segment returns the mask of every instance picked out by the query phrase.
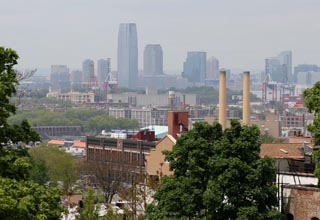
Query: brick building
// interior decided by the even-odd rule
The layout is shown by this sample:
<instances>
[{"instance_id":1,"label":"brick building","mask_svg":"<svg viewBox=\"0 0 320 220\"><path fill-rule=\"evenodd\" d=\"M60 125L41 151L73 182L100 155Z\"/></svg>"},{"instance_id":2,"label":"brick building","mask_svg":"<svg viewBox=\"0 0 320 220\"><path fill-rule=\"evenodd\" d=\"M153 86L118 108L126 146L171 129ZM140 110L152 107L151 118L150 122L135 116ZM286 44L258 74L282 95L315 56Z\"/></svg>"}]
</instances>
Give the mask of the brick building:
<instances>
[{"instance_id":1,"label":"brick building","mask_svg":"<svg viewBox=\"0 0 320 220\"><path fill-rule=\"evenodd\" d=\"M285 214L288 220L320 220L320 190L318 187L304 186L299 185L299 186L288 185L284 185L283 188L283 210L282 210Z\"/></svg>"}]
</instances>

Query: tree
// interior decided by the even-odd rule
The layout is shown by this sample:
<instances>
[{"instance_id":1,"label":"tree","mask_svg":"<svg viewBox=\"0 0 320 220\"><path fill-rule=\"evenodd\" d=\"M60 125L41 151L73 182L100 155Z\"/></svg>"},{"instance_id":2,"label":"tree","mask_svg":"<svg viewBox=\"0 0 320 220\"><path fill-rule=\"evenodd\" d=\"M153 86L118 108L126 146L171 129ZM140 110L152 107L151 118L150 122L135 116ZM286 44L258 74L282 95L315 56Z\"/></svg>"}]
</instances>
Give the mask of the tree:
<instances>
[{"instance_id":1,"label":"tree","mask_svg":"<svg viewBox=\"0 0 320 220\"><path fill-rule=\"evenodd\" d=\"M28 220L56 220L60 219L61 211L62 211L59 205L60 199L59 191L57 189L41 186L31 181L18 180L6 178L0 178L0 219L7 220L17 220L21 219Z\"/></svg>"},{"instance_id":2,"label":"tree","mask_svg":"<svg viewBox=\"0 0 320 220\"><path fill-rule=\"evenodd\" d=\"M210 125L206 123L196 123L193 129L179 138L176 144L171 151L164 152L166 156L166 160L170 162L170 169L174 171L173 177L164 177L163 184L154 195L154 203L148 206L147 211L147 219L214 219L218 220L231 219L249 219L253 220L272 219L280 219L280 214L275 208L277 204L276 194L277 190L274 183L276 171L273 160L266 158L261 159L259 156L260 148L260 134L259 129L255 126L241 126L238 121L232 120L231 127L223 131L221 125L217 123Z\"/></svg>"},{"instance_id":3,"label":"tree","mask_svg":"<svg viewBox=\"0 0 320 220\"><path fill-rule=\"evenodd\" d=\"M77 175L76 168L77 165L75 160L72 155L54 146L42 146L31 149L29 152L33 161L39 165L44 162L47 171L46 175L49 177L49 181L55 184L56 186L59 181L63 182L62 183L62 192L65 194L70 193L72 185L74 184L77 179Z\"/></svg>"},{"instance_id":4,"label":"tree","mask_svg":"<svg viewBox=\"0 0 320 220\"><path fill-rule=\"evenodd\" d=\"M103 194L106 202L110 204L112 200L114 195L123 189L122 184L122 176L128 175L131 171L127 169L121 169L124 167L119 166L119 163L115 163L98 160L90 161L83 161L80 168L81 175L88 178L86 182L92 186L97 187ZM117 160L120 158L113 157L113 160ZM124 171L119 172L119 168Z\"/></svg>"},{"instance_id":5,"label":"tree","mask_svg":"<svg viewBox=\"0 0 320 220\"><path fill-rule=\"evenodd\" d=\"M25 219L30 220L34 219L39 220L56 220L60 219L61 209L59 205L60 198L58 190L54 188L50 188L39 185L30 180L29 171L32 166L28 153L24 147L24 145L32 141L40 141L39 135L32 129L27 121L23 120L20 124L10 125L8 121L9 116L16 113L16 108L14 104L10 103L10 98L14 95L16 91L15 87L19 84L13 67L17 62L18 56L15 51L4 47L0 47L0 135L0 219L7 220Z\"/></svg>"},{"instance_id":6,"label":"tree","mask_svg":"<svg viewBox=\"0 0 320 220\"><path fill-rule=\"evenodd\" d=\"M283 143L284 141L284 139L279 138L275 138L268 134L261 134L261 143L265 144L268 143Z\"/></svg>"},{"instance_id":7,"label":"tree","mask_svg":"<svg viewBox=\"0 0 320 220\"><path fill-rule=\"evenodd\" d=\"M77 218L79 220L98 220L99 218L99 207L95 205L95 201L94 192L92 188L90 188L86 194L84 200L82 209L80 206L80 210L79 215Z\"/></svg>"},{"instance_id":8,"label":"tree","mask_svg":"<svg viewBox=\"0 0 320 220\"><path fill-rule=\"evenodd\" d=\"M303 93L303 95L305 99L305 105L307 108L309 112L314 114L314 119L312 124L308 125L308 130L313 133L312 134L315 140L315 145L320 145L320 104L319 106L320 100L320 81L316 82L313 87L305 90Z\"/></svg>"},{"instance_id":9,"label":"tree","mask_svg":"<svg viewBox=\"0 0 320 220\"><path fill-rule=\"evenodd\" d=\"M310 113L313 113L314 116L313 123L308 125L307 128L312 134L312 137L313 135L315 142L315 146L320 145L320 104L319 106L320 100L320 81L316 82L313 87L305 90L303 93L303 95L305 99L305 105ZM315 160L316 166L314 173L315 175L318 179L318 185L320 188L320 150L313 152L313 156Z\"/></svg>"}]
</instances>

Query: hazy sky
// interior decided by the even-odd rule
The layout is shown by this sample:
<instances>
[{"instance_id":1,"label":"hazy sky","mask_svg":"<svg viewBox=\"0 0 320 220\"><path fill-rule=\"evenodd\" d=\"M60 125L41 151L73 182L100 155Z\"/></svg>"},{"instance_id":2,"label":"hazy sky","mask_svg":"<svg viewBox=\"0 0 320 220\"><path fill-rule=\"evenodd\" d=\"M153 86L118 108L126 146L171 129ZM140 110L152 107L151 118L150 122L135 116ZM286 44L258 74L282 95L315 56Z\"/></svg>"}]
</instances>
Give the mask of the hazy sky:
<instances>
[{"instance_id":1,"label":"hazy sky","mask_svg":"<svg viewBox=\"0 0 320 220\"><path fill-rule=\"evenodd\" d=\"M139 56L139 68L142 67L143 50L146 44L161 44L164 54L164 70L181 70L187 51L198 50L207 52L207 57L214 56L220 60L221 67L247 69L264 69L264 58L277 55L281 50L293 50L293 64L304 63L311 63L320 64L320 0L186 0L0 0L0 45L13 48L18 52L21 58L19 62L21 67L25 68L38 67L48 67L52 64L65 64L73 68L81 67L81 63L86 57L96 60L103 57L110 57L112 61L112 69L116 69L117 47L117 37L119 23L133 22L137 24Z\"/></svg>"}]
</instances>

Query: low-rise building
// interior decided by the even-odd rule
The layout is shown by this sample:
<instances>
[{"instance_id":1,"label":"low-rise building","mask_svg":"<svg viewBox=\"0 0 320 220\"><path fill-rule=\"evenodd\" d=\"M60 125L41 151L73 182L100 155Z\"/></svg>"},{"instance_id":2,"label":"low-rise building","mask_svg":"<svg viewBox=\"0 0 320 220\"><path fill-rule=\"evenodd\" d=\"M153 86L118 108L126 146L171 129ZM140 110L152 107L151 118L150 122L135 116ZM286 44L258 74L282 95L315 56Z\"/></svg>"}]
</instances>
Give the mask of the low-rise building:
<instances>
[{"instance_id":1,"label":"low-rise building","mask_svg":"<svg viewBox=\"0 0 320 220\"><path fill-rule=\"evenodd\" d=\"M47 95L48 98L53 98L64 101L69 101L76 104L89 103L94 103L95 101L95 96L93 92L81 93L83 92L69 92L65 93L55 92L49 92Z\"/></svg>"}]
</instances>

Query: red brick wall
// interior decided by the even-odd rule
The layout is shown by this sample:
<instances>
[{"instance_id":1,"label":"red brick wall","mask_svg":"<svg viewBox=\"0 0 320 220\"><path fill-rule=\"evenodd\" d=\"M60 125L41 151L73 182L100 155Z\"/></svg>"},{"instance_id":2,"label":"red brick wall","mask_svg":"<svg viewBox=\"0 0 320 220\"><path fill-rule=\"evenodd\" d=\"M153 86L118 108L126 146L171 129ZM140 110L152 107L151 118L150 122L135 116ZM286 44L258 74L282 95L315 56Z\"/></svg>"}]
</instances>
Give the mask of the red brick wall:
<instances>
[{"instance_id":1,"label":"red brick wall","mask_svg":"<svg viewBox=\"0 0 320 220\"><path fill-rule=\"evenodd\" d=\"M285 186L283 192L283 208L285 213L290 213L294 216L294 220L310 220L314 217L320 218L320 189L316 187L296 186Z\"/></svg>"}]
</instances>

